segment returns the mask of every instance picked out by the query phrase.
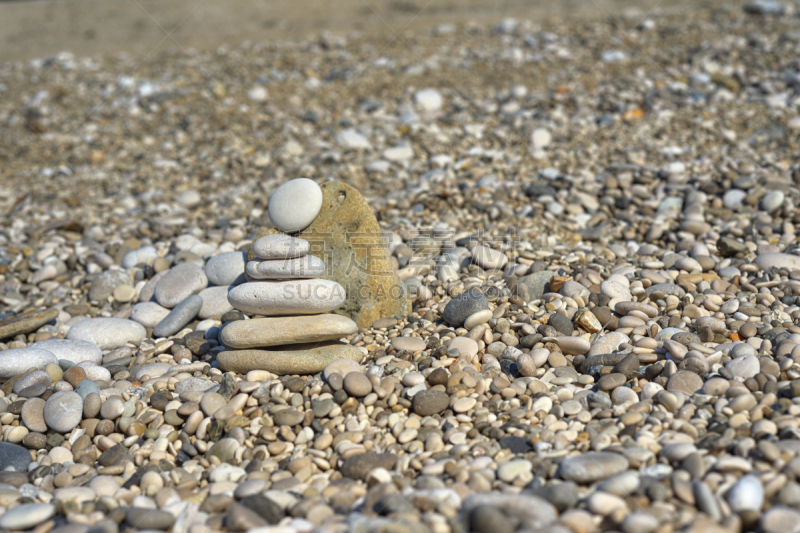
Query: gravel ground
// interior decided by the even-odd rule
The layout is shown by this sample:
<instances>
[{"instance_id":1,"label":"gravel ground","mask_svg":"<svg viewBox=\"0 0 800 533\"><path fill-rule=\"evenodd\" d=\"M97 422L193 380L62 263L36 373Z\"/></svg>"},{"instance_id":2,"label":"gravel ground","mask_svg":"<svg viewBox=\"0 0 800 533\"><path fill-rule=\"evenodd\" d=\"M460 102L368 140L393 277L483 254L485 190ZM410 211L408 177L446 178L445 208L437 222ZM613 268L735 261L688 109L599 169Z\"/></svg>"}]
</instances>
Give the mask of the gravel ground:
<instances>
[{"instance_id":1,"label":"gravel ground","mask_svg":"<svg viewBox=\"0 0 800 533\"><path fill-rule=\"evenodd\" d=\"M555 22L544 29L532 20L508 19L497 25L455 23L403 34L389 44L368 35L324 33L311 40L250 43L148 59L57 56L0 66L0 529L68 533L152 530L197 533L213 531L505 532L794 532L800 523L800 252L795 231L800 174L797 163L800 30L795 6L764 0L751 4L633 12L600 22ZM305 217L306 204L268 205L278 187L301 176L321 184L323 193L346 185L362 193L374 215L342 213L381 226L392 273L412 300L410 312L357 326L319 305L301 324L241 311L245 282L245 253L269 261L278 244L252 246L263 234L273 232L279 207L287 225ZM275 366L227 372L262 357L249 348L306 342L325 333L326 344L282 361L307 373L287 376ZM303 250L281 276L320 268ZM311 357L346 354L315 367ZM260 263L248 273L272 272Z\"/></svg>"}]
</instances>

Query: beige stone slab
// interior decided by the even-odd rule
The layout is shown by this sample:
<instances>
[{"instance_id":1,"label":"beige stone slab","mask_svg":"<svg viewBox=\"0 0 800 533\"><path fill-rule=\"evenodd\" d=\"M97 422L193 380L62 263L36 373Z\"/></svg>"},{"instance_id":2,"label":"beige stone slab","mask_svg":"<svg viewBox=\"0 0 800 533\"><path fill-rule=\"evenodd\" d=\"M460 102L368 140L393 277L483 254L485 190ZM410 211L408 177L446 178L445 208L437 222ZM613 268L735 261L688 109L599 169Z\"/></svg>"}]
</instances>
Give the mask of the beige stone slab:
<instances>
[{"instance_id":1,"label":"beige stone slab","mask_svg":"<svg viewBox=\"0 0 800 533\"><path fill-rule=\"evenodd\" d=\"M250 320L241 320L230 323L221 331L221 340L227 346L238 349L244 349L316 342L340 339L357 332L358 328L355 322L345 316L330 314L323 315L258 318Z\"/></svg>"},{"instance_id":2,"label":"beige stone slab","mask_svg":"<svg viewBox=\"0 0 800 533\"><path fill-rule=\"evenodd\" d=\"M361 362L364 356L363 352L359 348L346 344L337 343L318 346L310 345L302 345L286 346L273 350L232 350L220 352L217 356L217 363L222 370L244 374L252 370L265 370L277 375L312 374L322 372L329 363L336 360L346 358Z\"/></svg>"}]
</instances>

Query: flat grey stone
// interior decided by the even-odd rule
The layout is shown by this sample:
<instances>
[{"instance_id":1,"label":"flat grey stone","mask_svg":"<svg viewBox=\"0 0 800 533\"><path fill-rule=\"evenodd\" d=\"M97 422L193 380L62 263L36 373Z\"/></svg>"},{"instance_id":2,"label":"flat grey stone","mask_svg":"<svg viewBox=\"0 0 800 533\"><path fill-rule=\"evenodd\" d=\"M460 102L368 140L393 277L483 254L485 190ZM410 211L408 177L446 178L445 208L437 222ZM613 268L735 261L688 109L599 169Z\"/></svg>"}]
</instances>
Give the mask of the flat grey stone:
<instances>
[{"instance_id":1,"label":"flat grey stone","mask_svg":"<svg viewBox=\"0 0 800 533\"><path fill-rule=\"evenodd\" d=\"M187 324L196 317L203 305L203 299L198 295L192 295L176 306L153 330L153 337L165 337L176 333Z\"/></svg>"},{"instance_id":2,"label":"flat grey stone","mask_svg":"<svg viewBox=\"0 0 800 533\"><path fill-rule=\"evenodd\" d=\"M626 471L629 465L628 459L623 455L607 452L590 452L577 456L568 457L559 465L558 474L562 479L580 484L590 484L608 478Z\"/></svg>"},{"instance_id":3,"label":"flat grey stone","mask_svg":"<svg viewBox=\"0 0 800 533\"><path fill-rule=\"evenodd\" d=\"M467 318L473 314L488 308L488 300L484 294L477 290L469 290L453 298L446 304L442 317L451 325L462 325Z\"/></svg>"},{"instance_id":4,"label":"flat grey stone","mask_svg":"<svg viewBox=\"0 0 800 533\"><path fill-rule=\"evenodd\" d=\"M42 370L49 364L58 362L57 358L51 351L27 347L29 348L11 349L0 352L0 379L8 379L16 376L31 368Z\"/></svg>"},{"instance_id":5,"label":"flat grey stone","mask_svg":"<svg viewBox=\"0 0 800 533\"><path fill-rule=\"evenodd\" d=\"M198 295L203 301L202 307L198 313L198 318L203 319L214 317L220 317L225 313L235 309L228 301L228 292L234 287L230 286L216 286L204 289Z\"/></svg>"},{"instance_id":6,"label":"flat grey stone","mask_svg":"<svg viewBox=\"0 0 800 533\"><path fill-rule=\"evenodd\" d=\"M164 307L170 309L176 306L190 296L198 293L208 286L208 279L203 268L191 263L182 263L169 270L158 282L155 288L155 298L158 303Z\"/></svg>"},{"instance_id":7,"label":"flat grey stone","mask_svg":"<svg viewBox=\"0 0 800 533\"><path fill-rule=\"evenodd\" d=\"M12 468L19 472L27 472L27 467L32 461L31 456L29 451L21 446L6 442L0 442L0 472L8 468Z\"/></svg>"},{"instance_id":8,"label":"flat grey stone","mask_svg":"<svg viewBox=\"0 0 800 533\"><path fill-rule=\"evenodd\" d=\"M141 302L134 305L131 311L130 319L135 321L141 324L147 328L153 328L170 313L169 309L165 308L154 301L148 301L146 302Z\"/></svg>"},{"instance_id":9,"label":"flat grey stone","mask_svg":"<svg viewBox=\"0 0 800 533\"><path fill-rule=\"evenodd\" d=\"M73 325L68 332L67 338L71 340L78 340L92 342L102 350L110 350L121 347L128 343L138 345L144 340L146 333L144 326L132 320L117 318L88 318Z\"/></svg>"}]
</instances>

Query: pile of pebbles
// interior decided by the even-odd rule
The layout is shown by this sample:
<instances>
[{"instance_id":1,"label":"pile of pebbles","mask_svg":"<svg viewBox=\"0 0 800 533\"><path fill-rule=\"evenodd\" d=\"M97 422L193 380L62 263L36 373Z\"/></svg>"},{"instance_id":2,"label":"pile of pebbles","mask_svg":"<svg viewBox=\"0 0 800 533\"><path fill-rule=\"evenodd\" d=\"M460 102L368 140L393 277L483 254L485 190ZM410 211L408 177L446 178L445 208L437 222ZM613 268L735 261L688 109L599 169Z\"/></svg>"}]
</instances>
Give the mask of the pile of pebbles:
<instances>
[{"instance_id":1,"label":"pile of pebbles","mask_svg":"<svg viewBox=\"0 0 800 533\"><path fill-rule=\"evenodd\" d=\"M250 43L186 57L91 59L69 54L0 67L0 169L0 529L47 533L261 531L397 531L441 533L535 531L649 533L675 531L795 531L800 520L800 275L797 144L797 15L793 5L761 0L749 4L627 14L584 24L507 19L497 24L444 25L388 45L356 34L279 43ZM392 267L414 301L410 314L382 318L357 331L331 307L316 307L297 319L298 308L252 307L234 295L277 283L318 283L318 263L297 239L281 236L257 239L274 228L290 234L308 226L320 211L319 181L351 184L367 197L385 234ZM312 360L284 348L323 338L339 355L318 368L262 366L269 353L290 365ZM277 245L287 251L279 262L299 267L263 266ZM261 270L288 275L289 282L257 280ZM253 353L249 369L222 364Z\"/></svg>"},{"instance_id":2,"label":"pile of pebbles","mask_svg":"<svg viewBox=\"0 0 800 533\"><path fill-rule=\"evenodd\" d=\"M318 278L325 272L325 264L320 258L308 254L310 247L308 241L283 234L262 236L254 242L252 248L255 258L246 264L246 273L255 280L240 285L229 292L228 301L239 311L253 317L250 321L239 320L222 324L219 339L225 346L244 350L227 350L218 354L216 361L221 369L244 373L253 370L265 370L282 374L322 372L328 362L350 357L359 362L364 354L347 343L332 342L357 333L359 327L348 317L325 313L340 308L346 298L345 289L337 282ZM265 347L275 348L270 350L252 350Z\"/></svg>"}]
</instances>

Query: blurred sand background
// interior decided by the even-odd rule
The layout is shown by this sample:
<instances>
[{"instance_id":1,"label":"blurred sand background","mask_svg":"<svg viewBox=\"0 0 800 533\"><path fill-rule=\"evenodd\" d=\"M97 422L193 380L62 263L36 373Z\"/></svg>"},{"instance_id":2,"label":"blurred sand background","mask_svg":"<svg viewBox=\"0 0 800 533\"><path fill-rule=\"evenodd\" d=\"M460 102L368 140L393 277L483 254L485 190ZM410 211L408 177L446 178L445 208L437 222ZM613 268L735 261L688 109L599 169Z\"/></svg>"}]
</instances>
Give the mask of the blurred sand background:
<instances>
[{"instance_id":1,"label":"blurred sand background","mask_svg":"<svg viewBox=\"0 0 800 533\"><path fill-rule=\"evenodd\" d=\"M616 18L639 13L643 15L654 9L679 9L688 0L566 0L562 1L524 0L250 0L19 0L0 3L0 63L46 56L66 49L80 56L96 56L126 52L138 57L157 56L161 52L193 48L199 50L213 49L223 44L237 44L246 40L298 39L318 35L323 29L339 34L351 31L392 39L396 32L427 29L443 23L496 22L510 16L537 21L545 28L548 20L570 18L585 20ZM692 2L696 7L715 2Z\"/></svg>"}]
</instances>

